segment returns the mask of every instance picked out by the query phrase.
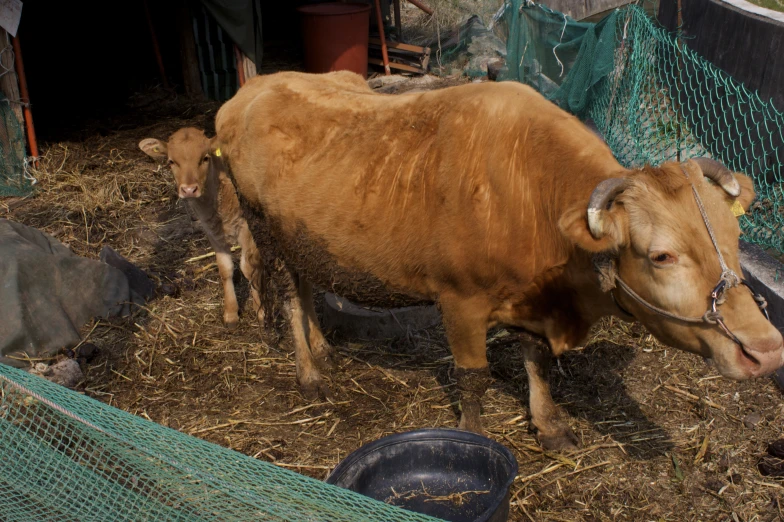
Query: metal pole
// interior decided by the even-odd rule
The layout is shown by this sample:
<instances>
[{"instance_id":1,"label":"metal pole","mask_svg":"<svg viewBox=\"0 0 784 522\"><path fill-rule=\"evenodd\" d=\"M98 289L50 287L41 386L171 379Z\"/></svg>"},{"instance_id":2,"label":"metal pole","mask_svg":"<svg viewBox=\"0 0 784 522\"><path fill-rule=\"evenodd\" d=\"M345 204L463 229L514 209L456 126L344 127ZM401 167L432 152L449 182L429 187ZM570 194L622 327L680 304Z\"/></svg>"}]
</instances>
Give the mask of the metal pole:
<instances>
[{"instance_id":1,"label":"metal pole","mask_svg":"<svg viewBox=\"0 0 784 522\"><path fill-rule=\"evenodd\" d=\"M39 154L30 105L30 101L24 68L20 43L18 37L13 37L13 46L15 57L15 62L16 72L18 76L21 98L24 103L23 110L24 114L28 140L30 148L30 153L36 165Z\"/></svg>"},{"instance_id":2,"label":"metal pole","mask_svg":"<svg viewBox=\"0 0 784 522\"><path fill-rule=\"evenodd\" d=\"M423 4L417 0L407 0L408 2L417 7L423 11L427 14L432 16L434 12L433 11L432 9Z\"/></svg>"},{"instance_id":3,"label":"metal pole","mask_svg":"<svg viewBox=\"0 0 784 522\"><path fill-rule=\"evenodd\" d=\"M683 85L680 81L682 66L682 51L681 46L683 45L682 34L682 26L683 22L682 17L682 5L681 0L677 0L677 45L678 51L677 58L677 69L676 86ZM680 100L677 100L676 105L676 115L679 116L677 123L676 133L677 139L677 154L676 158L679 163L681 160L681 131L680 104ZM679 88L676 89L679 97L681 92Z\"/></svg>"},{"instance_id":4,"label":"metal pole","mask_svg":"<svg viewBox=\"0 0 784 522\"><path fill-rule=\"evenodd\" d=\"M380 0L375 0L375 6L377 22L381 43L382 55L385 72L387 76L391 75L391 70L390 68L384 29L383 20L380 7Z\"/></svg>"}]
</instances>

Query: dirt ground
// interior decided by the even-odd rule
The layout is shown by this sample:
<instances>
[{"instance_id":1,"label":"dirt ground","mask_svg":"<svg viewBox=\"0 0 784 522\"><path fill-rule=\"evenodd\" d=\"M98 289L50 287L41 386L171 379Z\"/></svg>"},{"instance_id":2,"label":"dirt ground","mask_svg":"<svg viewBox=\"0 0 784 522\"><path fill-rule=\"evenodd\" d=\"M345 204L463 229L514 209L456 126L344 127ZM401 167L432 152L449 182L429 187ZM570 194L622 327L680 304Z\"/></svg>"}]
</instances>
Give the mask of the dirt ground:
<instances>
[{"instance_id":1,"label":"dirt ground","mask_svg":"<svg viewBox=\"0 0 784 522\"><path fill-rule=\"evenodd\" d=\"M250 310L247 281L236 275L243 307L238 330L228 331L222 326L219 278L212 258L191 259L211 252L207 240L177 200L170 173L145 156L136 146L143 137L164 138L183 125L212 128L217 104L188 102L163 92L151 92L135 105L132 117L97 123L70 142L44 144L37 195L25 200L0 200L0 215L45 230L67 244L79 255L96 258L102 246L108 244L149 273L161 287L160 295L132 318L99 321L84 327L85 338L99 348L100 355L86 365L82 389L88 395L141 417L322 480L347 453L386 434L424 427L455 427L458 420L448 347L441 327L415 332L402 341L366 342L327 335L337 352L338 368L331 376L334 402L308 403L297 391L292 343L262 333ZM527 375L514 337L501 329L489 333L489 358L495 382L484 398L482 419L489 436L511 449L519 461L519 474L512 487L511 521L784 521L784 483L761 475L756 466L768 443L783 436L784 406L782 394L769 379L746 382L727 381L700 359L658 344L641 326L608 321L598 325L586 347L566 354L552 370L553 392L582 443L581 451L568 455L542 452L528 424ZM450 79L430 83L434 88L449 83Z\"/></svg>"}]
</instances>

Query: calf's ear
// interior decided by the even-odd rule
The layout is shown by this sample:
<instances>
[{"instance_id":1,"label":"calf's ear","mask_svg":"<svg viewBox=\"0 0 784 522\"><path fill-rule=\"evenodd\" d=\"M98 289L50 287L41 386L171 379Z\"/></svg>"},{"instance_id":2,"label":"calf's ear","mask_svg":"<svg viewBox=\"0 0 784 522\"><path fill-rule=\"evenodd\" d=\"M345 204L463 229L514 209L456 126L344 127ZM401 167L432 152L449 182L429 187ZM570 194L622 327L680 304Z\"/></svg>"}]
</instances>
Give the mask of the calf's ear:
<instances>
[{"instance_id":1,"label":"calf's ear","mask_svg":"<svg viewBox=\"0 0 784 522\"><path fill-rule=\"evenodd\" d=\"M148 138L141 141L139 144L140 149L149 156L157 160L166 159L168 156L168 150L167 143L157 139L152 138Z\"/></svg>"},{"instance_id":2,"label":"calf's ear","mask_svg":"<svg viewBox=\"0 0 784 522\"><path fill-rule=\"evenodd\" d=\"M583 204L568 209L559 220L559 229L564 236L580 248L589 252L600 252L615 251L627 242L626 231L628 227L628 223L623 205L618 204L615 200L628 186L628 182L623 178L609 178L596 186L587 205Z\"/></svg>"}]
</instances>

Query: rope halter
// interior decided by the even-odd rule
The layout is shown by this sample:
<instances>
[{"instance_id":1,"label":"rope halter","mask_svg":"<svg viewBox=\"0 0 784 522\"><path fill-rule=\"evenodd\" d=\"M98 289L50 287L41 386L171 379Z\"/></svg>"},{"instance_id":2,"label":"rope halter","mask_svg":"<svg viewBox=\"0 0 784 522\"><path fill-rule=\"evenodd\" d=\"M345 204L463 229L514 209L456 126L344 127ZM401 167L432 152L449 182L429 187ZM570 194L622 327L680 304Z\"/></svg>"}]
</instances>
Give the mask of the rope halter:
<instances>
[{"instance_id":1,"label":"rope halter","mask_svg":"<svg viewBox=\"0 0 784 522\"><path fill-rule=\"evenodd\" d=\"M599 256L595 257L595 268L600 274L602 280L602 289L609 292L616 306L625 314L634 317L631 313L624 309L616 299L612 290L617 286L638 303L654 313L670 319L686 323L716 325L734 342L742 347L742 342L729 330L718 307L726 301L726 294L729 289L742 285L749 289L756 303L766 318L770 320L767 308L768 304L765 298L753 290L750 285L728 266L721 251L700 195L692 182L691 187L694 198L703 220L718 258L722 271L717 284L710 294L711 303L709 308L701 317L689 317L670 312L654 305L635 292L618 274L615 259ZM688 179L688 174L684 169L684 173Z\"/></svg>"}]
</instances>

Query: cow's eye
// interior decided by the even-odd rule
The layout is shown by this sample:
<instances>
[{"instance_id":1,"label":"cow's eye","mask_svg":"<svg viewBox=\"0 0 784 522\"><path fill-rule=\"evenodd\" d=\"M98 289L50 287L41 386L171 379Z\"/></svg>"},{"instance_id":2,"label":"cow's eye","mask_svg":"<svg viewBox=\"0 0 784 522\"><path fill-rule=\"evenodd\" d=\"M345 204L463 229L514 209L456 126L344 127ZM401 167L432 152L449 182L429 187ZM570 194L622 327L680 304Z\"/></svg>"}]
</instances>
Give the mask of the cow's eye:
<instances>
[{"instance_id":1,"label":"cow's eye","mask_svg":"<svg viewBox=\"0 0 784 522\"><path fill-rule=\"evenodd\" d=\"M650 255L650 260L656 265L660 266L673 264L677 261L677 257L671 253L665 252L655 252Z\"/></svg>"},{"instance_id":2,"label":"cow's eye","mask_svg":"<svg viewBox=\"0 0 784 522\"><path fill-rule=\"evenodd\" d=\"M171 159L168 159L167 164L170 168L174 163L175 162Z\"/></svg>"},{"instance_id":3,"label":"cow's eye","mask_svg":"<svg viewBox=\"0 0 784 522\"><path fill-rule=\"evenodd\" d=\"M203 157L202 162L205 163L209 161L210 159L209 153Z\"/></svg>"}]
</instances>

